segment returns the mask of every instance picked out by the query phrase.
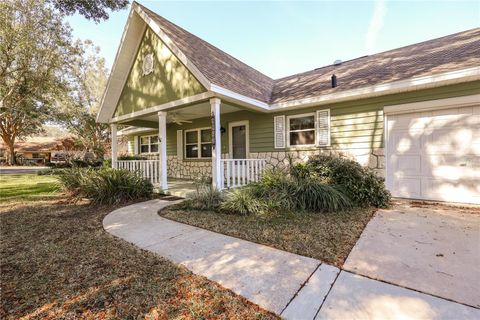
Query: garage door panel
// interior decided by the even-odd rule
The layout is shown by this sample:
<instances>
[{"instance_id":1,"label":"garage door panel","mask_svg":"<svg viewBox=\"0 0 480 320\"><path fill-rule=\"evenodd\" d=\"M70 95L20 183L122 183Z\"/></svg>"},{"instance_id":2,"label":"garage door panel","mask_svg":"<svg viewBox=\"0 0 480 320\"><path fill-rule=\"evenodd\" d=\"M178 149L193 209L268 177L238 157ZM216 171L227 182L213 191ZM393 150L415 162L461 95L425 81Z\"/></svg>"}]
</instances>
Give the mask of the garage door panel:
<instances>
[{"instance_id":1,"label":"garage door panel","mask_svg":"<svg viewBox=\"0 0 480 320\"><path fill-rule=\"evenodd\" d=\"M446 153L463 155L464 154L473 154L474 141L480 141L480 130L476 131L469 127L459 127L455 128L442 128L433 130L430 132L426 131L424 134L424 152L427 154L442 154Z\"/></svg>"},{"instance_id":2,"label":"garage door panel","mask_svg":"<svg viewBox=\"0 0 480 320\"><path fill-rule=\"evenodd\" d=\"M428 123L429 123L430 113L423 113L423 116L419 117L417 116L413 116L410 114L405 114L393 115L389 117L390 128L397 130L405 129L406 130L423 130Z\"/></svg>"},{"instance_id":3,"label":"garage door panel","mask_svg":"<svg viewBox=\"0 0 480 320\"><path fill-rule=\"evenodd\" d=\"M422 131L418 130L413 130L411 132L404 130L398 130L400 131L395 131L391 133L391 138L392 144L388 146L391 147L391 152L395 154L419 154L421 147L421 139L420 139Z\"/></svg>"},{"instance_id":4,"label":"garage door panel","mask_svg":"<svg viewBox=\"0 0 480 320\"><path fill-rule=\"evenodd\" d=\"M387 174L388 187L394 196L436 200L476 203L480 203L480 105L398 115L393 116L387 115L387 163L388 167Z\"/></svg>"},{"instance_id":5,"label":"garage door panel","mask_svg":"<svg viewBox=\"0 0 480 320\"><path fill-rule=\"evenodd\" d=\"M393 167L395 171L395 177L398 178L410 176L416 176L421 174L421 159L420 155L404 155L400 156L392 157L392 161Z\"/></svg>"},{"instance_id":6,"label":"garage door panel","mask_svg":"<svg viewBox=\"0 0 480 320\"><path fill-rule=\"evenodd\" d=\"M421 198L435 200L459 202L480 203L480 187L477 181L479 180L471 179L451 180L441 179L422 179L422 183Z\"/></svg>"},{"instance_id":7,"label":"garage door panel","mask_svg":"<svg viewBox=\"0 0 480 320\"><path fill-rule=\"evenodd\" d=\"M396 196L400 197L411 198L421 198L421 192L422 186L421 179L411 178L396 178L393 184L393 187L396 191Z\"/></svg>"},{"instance_id":8,"label":"garage door panel","mask_svg":"<svg viewBox=\"0 0 480 320\"><path fill-rule=\"evenodd\" d=\"M456 155L430 155L422 157L422 168L421 175L426 177L439 178L450 180L457 180L461 177L468 177L478 179L480 179L479 161L480 161L478 156L470 155L460 157Z\"/></svg>"}]
</instances>

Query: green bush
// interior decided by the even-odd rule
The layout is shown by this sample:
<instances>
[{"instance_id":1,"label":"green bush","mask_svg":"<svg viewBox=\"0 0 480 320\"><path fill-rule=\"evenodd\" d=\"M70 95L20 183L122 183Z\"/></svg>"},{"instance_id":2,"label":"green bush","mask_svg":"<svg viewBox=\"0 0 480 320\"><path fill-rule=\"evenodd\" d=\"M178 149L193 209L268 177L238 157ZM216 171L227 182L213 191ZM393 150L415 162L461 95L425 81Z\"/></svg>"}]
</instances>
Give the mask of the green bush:
<instances>
[{"instance_id":1,"label":"green bush","mask_svg":"<svg viewBox=\"0 0 480 320\"><path fill-rule=\"evenodd\" d=\"M144 156L134 155L120 155L122 156L118 156L118 160L148 160L148 158Z\"/></svg>"},{"instance_id":2,"label":"green bush","mask_svg":"<svg viewBox=\"0 0 480 320\"><path fill-rule=\"evenodd\" d=\"M329 185L320 179L309 175L303 166L295 166L296 170L295 173L288 173L280 171L266 171L259 183L251 185L256 195L262 196L269 203L271 207L277 210L291 211L295 210L304 211L326 211L343 210L352 206L352 203L339 187L333 185Z\"/></svg>"},{"instance_id":3,"label":"green bush","mask_svg":"<svg viewBox=\"0 0 480 320\"><path fill-rule=\"evenodd\" d=\"M296 208L300 210L315 211L339 211L353 206L351 201L338 187L326 184L316 178L307 177L307 178L296 179L294 186L294 196Z\"/></svg>"},{"instance_id":4,"label":"green bush","mask_svg":"<svg viewBox=\"0 0 480 320\"><path fill-rule=\"evenodd\" d=\"M108 168L97 169L89 168L73 168L69 169L63 169L58 178L63 189L67 191L73 196L80 198L90 198L94 203L109 204L113 204L150 197L153 192L153 186L150 181L145 179L136 173L125 170L120 170Z\"/></svg>"},{"instance_id":5,"label":"green bush","mask_svg":"<svg viewBox=\"0 0 480 320\"><path fill-rule=\"evenodd\" d=\"M386 190L383 178L379 177L370 169L363 167L356 161L335 156L319 155L310 158L304 167L293 169L291 173L302 172L302 176L306 170L310 177L320 179L328 184L340 186L342 189L355 204L361 206L366 206L385 207L387 206L391 196L388 190Z\"/></svg>"},{"instance_id":6,"label":"green bush","mask_svg":"<svg viewBox=\"0 0 480 320\"><path fill-rule=\"evenodd\" d=\"M228 192L227 193L224 200L220 205L220 210L226 213L244 215L262 215L267 213L267 204L264 199L257 197L248 186L243 188L234 189Z\"/></svg>"},{"instance_id":7,"label":"green bush","mask_svg":"<svg viewBox=\"0 0 480 320\"><path fill-rule=\"evenodd\" d=\"M75 159L71 161L72 167L76 167L83 168L92 167L96 168L97 167L101 167L103 164L103 159L102 161L98 160L98 161L89 160Z\"/></svg>"},{"instance_id":8,"label":"green bush","mask_svg":"<svg viewBox=\"0 0 480 320\"><path fill-rule=\"evenodd\" d=\"M218 209L223 198L223 194L219 190L215 189L209 184L200 184L202 185L197 185L195 193L187 198L183 203L184 208L199 210L211 210L215 211Z\"/></svg>"},{"instance_id":9,"label":"green bush","mask_svg":"<svg viewBox=\"0 0 480 320\"><path fill-rule=\"evenodd\" d=\"M58 175L62 173L62 169L46 168L48 169L44 169L37 171L37 175L43 176L46 175Z\"/></svg>"},{"instance_id":10,"label":"green bush","mask_svg":"<svg viewBox=\"0 0 480 320\"><path fill-rule=\"evenodd\" d=\"M58 162L52 163L54 162L49 162L45 165L53 169L67 168L71 168L72 166L72 164L68 162Z\"/></svg>"}]
</instances>

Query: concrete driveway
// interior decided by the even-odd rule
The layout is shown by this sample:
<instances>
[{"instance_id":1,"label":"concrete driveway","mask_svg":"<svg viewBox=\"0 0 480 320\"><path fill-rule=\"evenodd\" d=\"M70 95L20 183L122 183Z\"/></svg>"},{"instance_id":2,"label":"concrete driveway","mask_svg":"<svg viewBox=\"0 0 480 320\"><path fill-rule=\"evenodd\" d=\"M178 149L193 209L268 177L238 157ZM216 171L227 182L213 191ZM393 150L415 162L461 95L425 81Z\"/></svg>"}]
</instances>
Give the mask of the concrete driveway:
<instances>
[{"instance_id":1,"label":"concrete driveway","mask_svg":"<svg viewBox=\"0 0 480 320\"><path fill-rule=\"evenodd\" d=\"M367 226L359 240L346 261L344 269L360 275L390 283L474 307L480 307L480 235L480 208L464 208L414 202L400 202L391 210L380 210Z\"/></svg>"}]
</instances>

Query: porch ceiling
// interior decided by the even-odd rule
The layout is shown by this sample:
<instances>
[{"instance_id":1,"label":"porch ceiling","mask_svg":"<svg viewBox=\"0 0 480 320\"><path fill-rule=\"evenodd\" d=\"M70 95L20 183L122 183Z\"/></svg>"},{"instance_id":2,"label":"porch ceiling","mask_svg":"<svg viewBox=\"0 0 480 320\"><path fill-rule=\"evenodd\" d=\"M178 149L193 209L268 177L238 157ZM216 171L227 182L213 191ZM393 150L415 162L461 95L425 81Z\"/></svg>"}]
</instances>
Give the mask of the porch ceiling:
<instances>
[{"instance_id":1,"label":"porch ceiling","mask_svg":"<svg viewBox=\"0 0 480 320\"><path fill-rule=\"evenodd\" d=\"M205 101L200 103L184 107L181 107L170 110L167 111L167 123L172 123L177 121L186 120L190 120L200 118L209 117L210 115L211 109L209 101ZM150 123L154 122L158 123L158 116L156 113L154 114L147 115L133 119L128 119L130 120L123 123L127 123L132 122L140 123L144 121ZM242 110L242 108L231 105L222 101L221 108L221 114L231 113Z\"/></svg>"}]
</instances>

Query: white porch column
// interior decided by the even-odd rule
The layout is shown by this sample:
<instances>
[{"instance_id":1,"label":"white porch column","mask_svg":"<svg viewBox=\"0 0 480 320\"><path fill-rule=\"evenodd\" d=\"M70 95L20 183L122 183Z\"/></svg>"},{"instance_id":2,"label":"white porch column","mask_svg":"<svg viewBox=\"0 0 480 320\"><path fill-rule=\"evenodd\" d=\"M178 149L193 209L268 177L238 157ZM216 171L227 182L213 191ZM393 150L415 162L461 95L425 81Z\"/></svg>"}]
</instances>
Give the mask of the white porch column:
<instances>
[{"instance_id":1,"label":"white porch column","mask_svg":"<svg viewBox=\"0 0 480 320\"><path fill-rule=\"evenodd\" d=\"M223 176L221 170L221 136L220 113L220 109L221 99L217 98L210 99L211 109L211 116L212 138L212 187L218 189L222 189L222 182Z\"/></svg>"},{"instance_id":2,"label":"white porch column","mask_svg":"<svg viewBox=\"0 0 480 320\"><path fill-rule=\"evenodd\" d=\"M158 112L159 122L159 135L158 133L159 141L159 149L160 171L160 188L164 191L168 190L167 175L167 150L166 143L167 139L166 132L166 120L167 112L161 112Z\"/></svg>"},{"instance_id":3,"label":"white porch column","mask_svg":"<svg viewBox=\"0 0 480 320\"><path fill-rule=\"evenodd\" d=\"M111 129L111 161L112 163L111 164L112 168L116 168L117 158L117 149L118 145L117 138L117 124L113 123L110 125Z\"/></svg>"}]
</instances>

